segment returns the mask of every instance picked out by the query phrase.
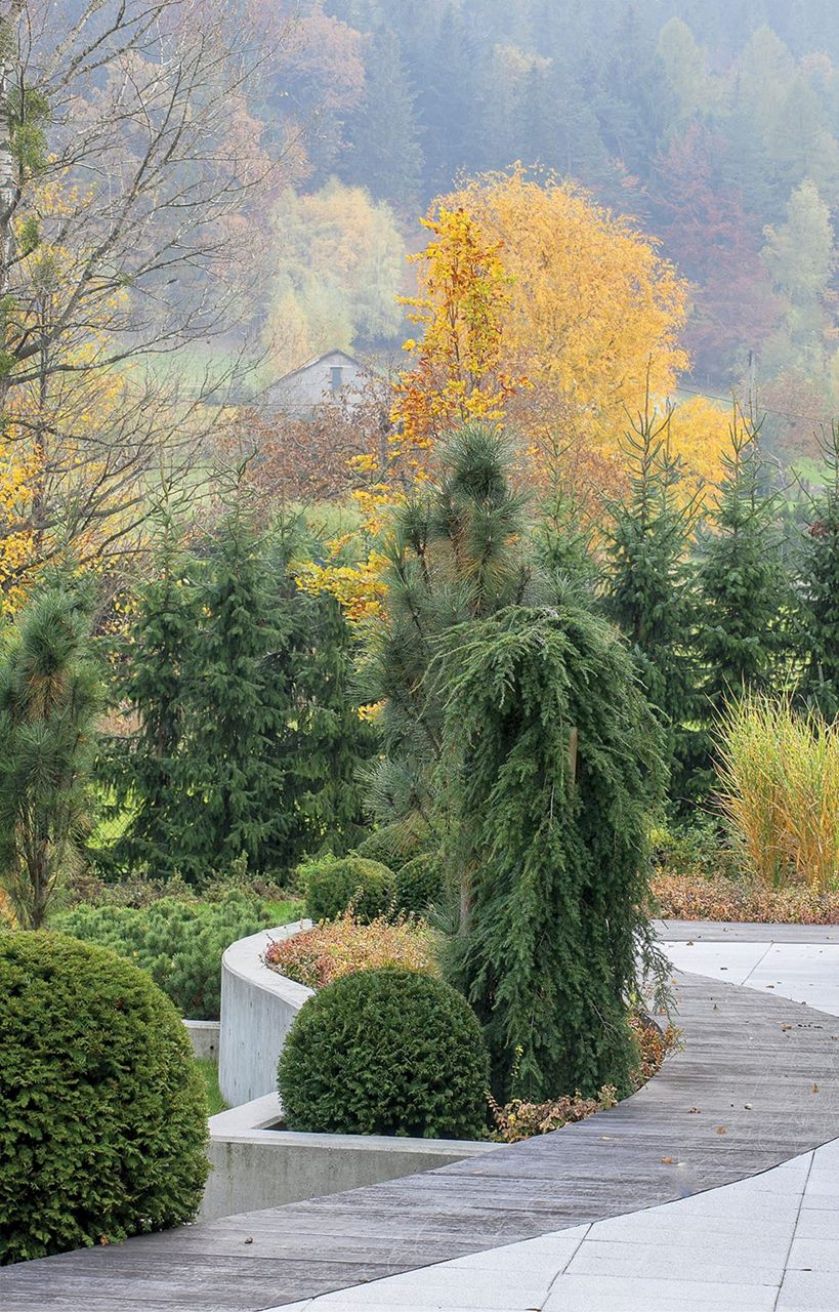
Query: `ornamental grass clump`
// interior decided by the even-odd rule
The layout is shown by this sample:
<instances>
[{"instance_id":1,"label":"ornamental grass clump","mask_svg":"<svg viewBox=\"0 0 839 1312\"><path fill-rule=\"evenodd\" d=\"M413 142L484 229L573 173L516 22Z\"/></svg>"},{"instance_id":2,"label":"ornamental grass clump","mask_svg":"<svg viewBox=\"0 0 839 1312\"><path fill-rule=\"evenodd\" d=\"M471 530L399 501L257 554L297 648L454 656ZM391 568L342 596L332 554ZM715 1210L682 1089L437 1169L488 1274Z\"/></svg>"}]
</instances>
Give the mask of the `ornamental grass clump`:
<instances>
[{"instance_id":1,"label":"ornamental grass clump","mask_svg":"<svg viewBox=\"0 0 839 1312\"><path fill-rule=\"evenodd\" d=\"M335 921L321 923L309 930L270 944L265 954L265 964L285 976L314 989L321 988L344 976L361 970L395 966L415 971L431 972L435 970L432 933L428 928L406 919L394 923L380 916L368 924L359 923L349 911Z\"/></svg>"},{"instance_id":2,"label":"ornamental grass clump","mask_svg":"<svg viewBox=\"0 0 839 1312\"><path fill-rule=\"evenodd\" d=\"M796 712L788 699L777 700L749 694L728 707L719 728L719 803L746 861L750 874L766 888L800 883L821 894L835 886L839 875L839 721L828 722L818 711Z\"/></svg>"},{"instance_id":3,"label":"ornamental grass clump","mask_svg":"<svg viewBox=\"0 0 839 1312\"><path fill-rule=\"evenodd\" d=\"M146 973L108 951L59 934L11 932L0 935L0 1225L0 1263L6 1264L120 1240L134 1234L159 1230L191 1220L199 1206L208 1169L205 1147L207 1133L205 1089L184 1027L173 1006Z\"/></svg>"},{"instance_id":4,"label":"ornamental grass clump","mask_svg":"<svg viewBox=\"0 0 839 1312\"><path fill-rule=\"evenodd\" d=\"M289 1129L312 1132L401 1135L431 1138L476 1138L485 1135L487 1120L488 1055L479 1023L464 997L440 980L401 967L362 971L336 980L306 1002L295 1021L280 1058L278 1073L279 1090Z\"/></svg>"}]
</instances>

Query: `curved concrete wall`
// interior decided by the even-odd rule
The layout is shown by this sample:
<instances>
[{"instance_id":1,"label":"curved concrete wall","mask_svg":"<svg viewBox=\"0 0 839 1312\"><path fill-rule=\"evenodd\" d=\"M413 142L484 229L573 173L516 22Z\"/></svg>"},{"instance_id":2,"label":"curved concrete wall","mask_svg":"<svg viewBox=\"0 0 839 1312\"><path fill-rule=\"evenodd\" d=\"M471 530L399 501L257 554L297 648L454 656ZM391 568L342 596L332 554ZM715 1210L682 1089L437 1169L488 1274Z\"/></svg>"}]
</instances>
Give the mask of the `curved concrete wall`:
<instances>
[{"instance_id":1,"label":"curved concrete wall","mask_svg":"<svg viewBox=\"0 0 839 1312\"><path fill-rule=\"evenodd\" d=\"M281 1118L281 1106L276 1092L210 1118L210 1140L208 1154L213 1168L206 1186L199 1219L206 1220L272 1207L395 1179L494 1151L504 1146L495 1142L442 1140L357 1135L305 1134L273 1129Z\"/></svg>"},{"instance_id":2,"label":"curved concrete wall","mask_svg":"<svg viewBox=\"0 0 839 1312\"><path fill-rule=\"evenodd\" d=\"M221 1017L219 1039L219 1085L223 1097L231 1108L275 1092L277 1063L287 1034L298 1012L314 991L280 975L263 964L262 955L272 941L283 940L310 926L310 921L301 922L262 932L236 942L226 950L222 959L221 990Z\"/></svg>"}]
</instances>

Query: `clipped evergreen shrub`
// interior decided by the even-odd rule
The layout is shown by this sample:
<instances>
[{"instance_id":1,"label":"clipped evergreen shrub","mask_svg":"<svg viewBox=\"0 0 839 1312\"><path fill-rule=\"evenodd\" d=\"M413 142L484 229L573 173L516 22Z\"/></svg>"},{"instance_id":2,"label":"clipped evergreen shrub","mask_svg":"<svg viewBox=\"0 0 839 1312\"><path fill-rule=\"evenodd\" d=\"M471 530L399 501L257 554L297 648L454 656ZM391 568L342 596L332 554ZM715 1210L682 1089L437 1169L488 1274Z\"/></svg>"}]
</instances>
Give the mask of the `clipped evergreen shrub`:
<instances>
[{"instance_id":1,"label":"clipped evergreen shrub","mask_svg":"<svg viewBox=\"0 0 839 1312\"><path fill-rule=\"evenodd\" d=\"M59 934L12 932L0 936L0 1158L0 1263L5 1264L119 1240L136 1233L163 1229L192 1219L199 1205L207 1172L205 1090L184 1028L173 1006L144 972L102 949Z\"/></svg>"},{"instance_id":2,"label":"clipped evergreen shrub","mask_svg":"<svg viewBox=\"0 0 839 1312\"><path fill-rule=\"evenodd\" d=\"M352 906L355 919L362 923L367 923L390 912L394 902L394 876L392 870L382 863L351 855L341 858L327 857L309 863L300 869L299 876L305 891L306 913L313 921L334 920Z\"/></svg>"},{"instance_id":3,"label":"clipped evergreen shrub","mask_svg":"<svg viewBox=\"0 0 839 1312\"><path fill-rule=\"evenodd\" d=\"M289 1128L297 1131L397 1135L450 1138L476 1138L485 1134L487 1117L488 1057L479 1022L461 994L441 981L403 968L382 968L344 976L320 991L304 1005L292 1028L280 1058L277 1080Z\"/></svg>"},{"instance_id":4,"label":"clipped evergreen shrub","mask_svg":"<svg viewBox=\"0 0 839 1312\"><path fill-rule=\"evenodd\" d=\"M352 855L379 862L397 872L418 853L418 845L416 840L407 836L398 825L382 826L370 832L364 840L357 845Z\"/></svg>"},{"instance_id":5,"label":"clipped evergreen shrub","mask_svg":"<svg viewBox=\"0 0 839 1312\"><path fill-rule=\"evenodd\" d=\"M81 940L108 947L147 971L185 1017L192 1019L219 1019L221 956L230 943L266 928L271 916L259 900L236 889L215 902L203 903L164 898L146 907L82 906L54 918L56 928Z\"/></svg>"},{"instance_id":6,"label":"clipped evergreen shrub","mask_svg":"<svg viewBox=\"0 0 839 1312\"><path fill-rule=\"evenodd\" d=\"M395 904L399 912L420 915L424 915L432 905L440 899L443 889L441 865L438 858L427 853L416 856L395 873Z\"/></svg>"}]
</instances>

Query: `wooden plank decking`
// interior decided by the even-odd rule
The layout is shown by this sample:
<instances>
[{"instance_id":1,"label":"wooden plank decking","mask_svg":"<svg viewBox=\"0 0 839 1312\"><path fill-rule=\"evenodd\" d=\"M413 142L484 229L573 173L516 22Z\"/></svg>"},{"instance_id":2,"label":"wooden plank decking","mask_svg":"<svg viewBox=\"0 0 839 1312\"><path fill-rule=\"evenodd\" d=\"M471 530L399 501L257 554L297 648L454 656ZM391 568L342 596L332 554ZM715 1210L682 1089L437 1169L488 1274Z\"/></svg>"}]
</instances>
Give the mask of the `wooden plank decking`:
<instances>
[{"instance_id":1,"label":"wooden plank decking","mask_svg":"<svg viewBox=\"0 0 839 1312\"><path fill-rule=\"evenodd\" d=\"M0 1271L0 1308L12 1312L251 1312L586 1222L667 1202L762 1171L839 1136L839 1019L741 987L681 974L677 977L678 1019L685 1045L639 1093L611 1111L564 1130L474 1159L378 1186L134 1239L119 1247L80 1251Z\"/></svg>"}]
</instances>

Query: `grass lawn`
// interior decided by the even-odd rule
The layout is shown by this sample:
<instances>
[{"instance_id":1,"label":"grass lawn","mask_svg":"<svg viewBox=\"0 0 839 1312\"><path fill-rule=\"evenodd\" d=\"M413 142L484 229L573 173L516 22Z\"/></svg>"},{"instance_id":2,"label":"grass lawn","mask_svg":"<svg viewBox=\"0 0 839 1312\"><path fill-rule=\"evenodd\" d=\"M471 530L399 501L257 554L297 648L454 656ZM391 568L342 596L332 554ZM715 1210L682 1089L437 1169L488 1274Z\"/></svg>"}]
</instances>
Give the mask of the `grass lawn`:
<instances>
[{"instance_id":1,"label":"grass lawn","mask_svg":"<svg viewBox=\"0 0 839 1312\"><path fill-rule=\"evenodd\" d=\"M265 902L269 915L269 928L294 922L302 918L305 913L305 905L303 901L295 899L273 900L269 898Z\"/></svg>"},{"instance_id":2,"label":"grass lawn","mask_svg":"<svg viewBox=\"0 0 839 1312\"><path fill-rule=\"evenodd\" d=\"M206 1089L208 1109L208 1115L210 1116L227 1109L227 1105L224 1101L219 1088L217 1063L210 1059L198 1059L197 1064L204 1079Z\"/></svg>"}]
</instances>

